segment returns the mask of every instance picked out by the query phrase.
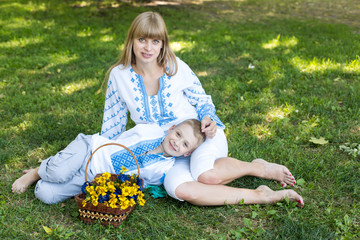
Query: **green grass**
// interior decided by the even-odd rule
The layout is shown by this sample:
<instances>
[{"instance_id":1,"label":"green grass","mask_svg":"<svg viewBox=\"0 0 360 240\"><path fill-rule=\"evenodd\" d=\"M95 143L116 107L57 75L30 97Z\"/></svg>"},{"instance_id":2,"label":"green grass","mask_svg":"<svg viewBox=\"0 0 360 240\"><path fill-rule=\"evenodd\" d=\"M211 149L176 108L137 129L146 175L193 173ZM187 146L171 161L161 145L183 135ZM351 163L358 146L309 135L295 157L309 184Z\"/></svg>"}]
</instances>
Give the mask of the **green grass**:
<instances>
[{"instance_id":1,"label":"green grass","mask_svg":"<svg viewBox=\"0 0 360 240\"><path fill-rule=\"evenodd\" d=\"M358 22L351 19L360 19L358 1L305 0L273 1L257 0L219 1L187 1L179 5L165 5L145 6L135 0L134 3L105 1L5 0L0 3L0 219L0 239L307 239L358 239L360 223L359 189L360 183L360 158L351 147L352 155L342 150L341 145L360 142L360 39ZM259 157L288 166L298 180L295 190L305 198L305 208L300 209L287 202L264 206L246 206L198 207L169 198L153 199L146 193L147 204L143 208L137 207L126 221L118 228L82 224L78 218L75 199L51 206L43 204L33 196L34 185L24 195L11 194L11 185L24 169L37 166L41 160L61 150L81 132L91 134L100 131L105 96L99 90L106 71L117 59L131 21L139 13L148 10L159 11L165 19L176 54L191 66L198 75L207 93L211 94L219 115L227 127L226 132L229 142L229 155L247 161ZM275 189L280 189L276 183L246 176L230 184L236 187L256 188L261 183ZM329 143L321 145L310 142L311 137L324 138ZM53 229L52 234L46 234L44 226Z\"/></svg>"}]
</instances>

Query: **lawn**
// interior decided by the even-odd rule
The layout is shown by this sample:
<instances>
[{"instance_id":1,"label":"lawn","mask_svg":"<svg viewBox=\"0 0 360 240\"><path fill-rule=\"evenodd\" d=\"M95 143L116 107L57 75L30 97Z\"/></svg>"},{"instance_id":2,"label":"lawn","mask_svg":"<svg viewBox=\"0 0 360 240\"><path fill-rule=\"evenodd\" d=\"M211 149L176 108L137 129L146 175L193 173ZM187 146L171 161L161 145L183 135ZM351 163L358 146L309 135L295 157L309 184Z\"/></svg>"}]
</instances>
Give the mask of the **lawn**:
<instances>
[{"instance_id":1,"label":"lawn","mask_svg":"<svg viewBox=\"0 0 360 240\"><path fill-rule=\"evenodd\" d=\"M207 0L155 1L146 4L139 1L13 0L2 0L0 7L0 239L319 239L360 239L360 23L360 3L356 0L287 0L250 0L216 1ZM32 185L26 193L19 195L11 193L11 185L24 169L38 166L40 161L58 152L74 139L78 133L92 134L100 131L103 111L104 93L101 87L107 69L117 60L129 26L135 15L148 10L159 12L166 20L173 49L180 58L190 65L201 81L207 93L211 94L221 120L225 123L230 155L246 162L258 157L288 166L298 180L294 188L304 198L305 206L302 210L287 201L273 205L245 205L214 207L198 207L166 197L153 199L149 192L145 192L146 203L144 207L138 207L119 228L84 224L79 220L75 200L71 199L55 205L46 205L35 198ZM229 184L236 187L253 188L263 184L275 190L282 189L277 183L246 176Z\"/></svg>"}]
</instances>

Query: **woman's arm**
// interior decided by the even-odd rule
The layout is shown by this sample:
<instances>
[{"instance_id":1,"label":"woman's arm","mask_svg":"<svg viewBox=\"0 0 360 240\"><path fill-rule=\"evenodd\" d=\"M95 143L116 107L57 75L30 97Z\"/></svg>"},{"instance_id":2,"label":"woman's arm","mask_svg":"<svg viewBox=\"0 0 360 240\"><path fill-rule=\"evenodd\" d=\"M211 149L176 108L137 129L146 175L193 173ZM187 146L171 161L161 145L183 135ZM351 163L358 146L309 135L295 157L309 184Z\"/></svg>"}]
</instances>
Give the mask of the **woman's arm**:
<instances>
[{"instance_id":1,"label":"woman's arm","mask_svg":"<svg viewBox=\"0 0 360 240\"><path fill-rule=\"evenodd\" d=\"M128 110L126 104L122 99L117 86L115 77L111 74L110 74L105 97L105 103L103 119L102 126L101 135L107 138L112 139L116 139L121 133L125 131L126 126L127 122L127 116Z\"/></svg>"},{"instance_id":2,"label":"woman's arm","mask_svg":"<svg viewBox=\"0 0 360 240\"><path fill-rule=\"evenodd\" d=\"M188 69L189 73L185 74L187 81L191 81L192 83L188 88L184 90L184 92L188 99L191 104L195 107L202 125L202 129L206 136L211 138L215 135L217 127L225 128L224 124L221 121L216 114L216 110L211 98L211 96L206 94L199 80L196 75L192 72L190 68L186 65Z\"/></svg>"}]
</instances>

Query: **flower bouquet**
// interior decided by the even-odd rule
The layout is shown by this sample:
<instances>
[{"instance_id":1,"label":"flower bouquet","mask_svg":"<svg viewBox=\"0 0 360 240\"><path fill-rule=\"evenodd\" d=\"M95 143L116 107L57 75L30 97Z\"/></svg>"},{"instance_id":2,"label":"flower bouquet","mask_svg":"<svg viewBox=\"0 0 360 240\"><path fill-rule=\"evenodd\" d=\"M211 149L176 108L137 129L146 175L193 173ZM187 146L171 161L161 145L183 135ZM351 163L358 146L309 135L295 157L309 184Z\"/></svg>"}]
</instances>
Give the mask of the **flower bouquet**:
<instances>
[{"instance_id":1,"label":"flower bouquet","mask_svg":"<svg viewBox=\"0 0 360 240\"><path fill-rule=\"evenodd\" d=\"M143 206L145 205L144 195L142 191L143 182L139 175L134 175L131 176L123 174L128 170L123 167L119 175L115 174L105 173L96 175L92 182L87 181L87 177L85 173L85 182L82 187L82 192L74 197L78 205L81 220L85 223L93 223L98 220L104 225L109 225L118 226L124 221L134 208L136 204ZM88 164L90 160L92 156L89 157ZM133 156L135 159L137 164L136 156ZM100 147L93 152L94 154Z\"/></svg>"}]
</instances>

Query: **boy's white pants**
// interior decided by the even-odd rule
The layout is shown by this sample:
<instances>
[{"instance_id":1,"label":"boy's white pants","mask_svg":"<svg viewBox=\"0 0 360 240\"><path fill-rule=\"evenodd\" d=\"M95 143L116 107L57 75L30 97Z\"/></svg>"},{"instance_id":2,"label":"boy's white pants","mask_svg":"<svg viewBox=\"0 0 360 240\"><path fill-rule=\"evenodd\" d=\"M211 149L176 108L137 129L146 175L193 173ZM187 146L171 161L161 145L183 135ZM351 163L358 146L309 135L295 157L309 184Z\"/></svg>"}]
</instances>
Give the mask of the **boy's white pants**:
<instances>
[{"instance_id":1,"label":"boy's white pants","mask_svg":"<svg viewBox=\"0 0 360 240\"><path fill-rule=\"evenodd\" d=\"M79 134L74 141L73 141L63 150L43 161L42 162L39 168L38 173L41 178L37 183L35 189L35 196L45 203L50 204L58 203L74 196L81 192L81 188L85 180L85 169L88 158L91 156L91 151L92 135ZM88 168L88 174L87 176L89 182L95 177Z\"/></svg>"}]
</instances>

